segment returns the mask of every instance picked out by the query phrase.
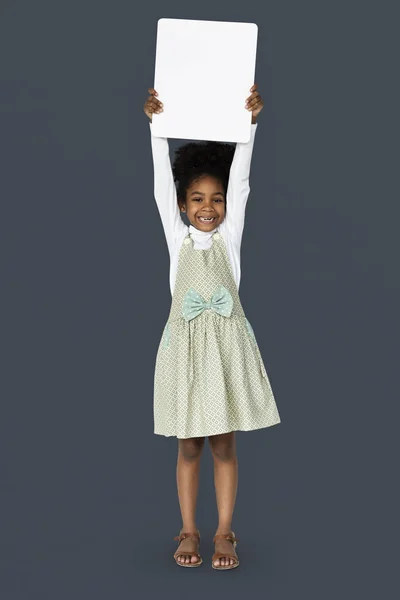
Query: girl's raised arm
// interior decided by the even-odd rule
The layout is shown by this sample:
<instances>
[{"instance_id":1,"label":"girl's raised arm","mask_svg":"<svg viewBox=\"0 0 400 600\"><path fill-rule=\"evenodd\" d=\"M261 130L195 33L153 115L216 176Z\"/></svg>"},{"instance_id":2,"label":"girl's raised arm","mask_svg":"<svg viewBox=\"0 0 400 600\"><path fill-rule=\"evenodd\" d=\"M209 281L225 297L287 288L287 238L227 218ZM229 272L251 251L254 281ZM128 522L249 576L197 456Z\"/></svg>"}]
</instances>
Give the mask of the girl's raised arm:
<instances>
[{"instance_id":1,"label":"girl's raised arm","mask_svg":"<svg viewBox=\"0 0 400 600\"><path fill-rule=\"evenodd\" d=\"M177 200L176 188L173 178L169 153L169 146L167 138L154 137L151 133L151 142L154 172L154 195L161 219L169 251L171 253L181 228L183 228L184 224L181 218Z\"/></svg>"},{"instance_id":2,"label":"girl's raised arm","mask_svg":"<svg viewBox=\"0 0 400 600\"><path fill-rule=\"evenodd\" d=\"M151 131L152 125L150 121L151 144L154 172L154 196L160 215L170 255L181 229L185 227L180 215L177 199L176 189L170 161L168 139L153 136ZM151 87L148 91L152 94L147 101L144 109L146 114L151 119L153 112L162 112L162 105L159 100L154 96L158 94Z\"/></svg>"},{"instance_id":3,"label":"girl's raised arm","mask_svg":"<svg viewBox=\"0 0 400 600\"><path fill-rule=\"evenodd\" d=\"M251 133L250 140L246 143L237 143L230 170L227 192L227 197L226 216L223 223L229 236L235 245L240 245L244 226L245 214L246 205L250 190L249 179L252 156L257 123L251 124Z\"/></svg>"}]
</instances>

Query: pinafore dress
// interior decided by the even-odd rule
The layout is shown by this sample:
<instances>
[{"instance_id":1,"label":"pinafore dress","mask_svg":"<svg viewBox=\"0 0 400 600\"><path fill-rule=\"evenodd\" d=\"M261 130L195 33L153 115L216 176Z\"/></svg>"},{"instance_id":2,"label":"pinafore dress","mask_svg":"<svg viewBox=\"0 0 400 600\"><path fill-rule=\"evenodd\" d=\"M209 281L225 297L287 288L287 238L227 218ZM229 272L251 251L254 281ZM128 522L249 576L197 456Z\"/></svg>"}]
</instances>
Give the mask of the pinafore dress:
<instances>
[{"instance_id":1,"label":"pinafore dress","mask_svg":"<svg viewBox=\"0 0 400 600\"><path fill-rule=\"evenodd\" d=\"M154 433L168 437L187 438L210 436L239 430L246 431L272 426L281 422L271 387L253 330L244 313L223 238L217 230L212 237L212 246L207 249L195 249L190 233L184 238L179 254L178 267L170 311L157 351L154 378Z\"/></svg>"}]
</instances>

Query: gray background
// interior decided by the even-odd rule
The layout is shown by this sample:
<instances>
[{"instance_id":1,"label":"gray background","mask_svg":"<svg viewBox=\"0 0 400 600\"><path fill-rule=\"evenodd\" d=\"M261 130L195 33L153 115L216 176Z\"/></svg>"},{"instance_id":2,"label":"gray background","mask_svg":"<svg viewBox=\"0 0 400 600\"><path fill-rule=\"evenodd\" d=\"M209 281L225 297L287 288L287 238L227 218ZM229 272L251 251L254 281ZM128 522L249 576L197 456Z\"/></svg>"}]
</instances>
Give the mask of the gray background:
<instances>
[{"instance_id":1,"label":"gray background","mask_svg":"<svg viewBox=\"0 0 400 600\"><path fill-rule=\"evenodd\" d=\"M0 590L2 600L111 598L200 597L222 593L237 599L245 593L277 599L394 598L397 488L395 445L398 435L398 386L394 372L398 364L398 179L398 25L393 2L273 1L261 3L217 3L102 1L2 1L0 11L1 111L1 475ZM153 80L156 27L159 17L256 22L260 28L255 80L265 101L255 141L242 254L241 298L260 345L283 423L257 432L238 432L239 488L233 526L239 541L240 569L222 574L211 570L212 538L217 522L209 445L203 456L198 512L204 566L192 570L175 567L172 556L181 524L175 485L176 439L153 435L152 391L155 355L170 304L167 249L154 197L149 125L142 108ZM224 89L215 93L215 106L224 111ZM182 102L191 101L182 73ZM170 140L171 155L180 140Z\"/></svg>"}]
</instances>

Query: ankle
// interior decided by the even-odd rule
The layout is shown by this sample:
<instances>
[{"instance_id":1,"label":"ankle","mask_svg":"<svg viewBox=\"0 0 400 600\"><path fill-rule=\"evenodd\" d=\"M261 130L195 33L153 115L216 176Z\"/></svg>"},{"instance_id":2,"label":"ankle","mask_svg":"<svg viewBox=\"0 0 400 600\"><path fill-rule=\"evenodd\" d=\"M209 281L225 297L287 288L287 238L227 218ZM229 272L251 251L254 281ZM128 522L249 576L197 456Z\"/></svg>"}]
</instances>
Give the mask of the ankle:
<instances>
[{"instance_id":1,"label":"ankle","mask_svg":"<svg viewBox=\"0 0 400 600\"><path fill-rule=\"evenodd\" d=\"M227 525L218 526L215 535L220 534L230 534L232 530L231 527L231 525L225 526Z\"/></svg>"},{"instance_id":2,"label":"ankle","mask_svg":"<svg viewBox=\"0 0 400 600\"><path fill-rule=\"evenodd\" d=\"M197 528L196 524L192 523L187 523L189 524L184 523L186 524L183 524L181 529L181 533L186 532L193 533L198 532L198 528Z\"/></svg>"}]
</instances>

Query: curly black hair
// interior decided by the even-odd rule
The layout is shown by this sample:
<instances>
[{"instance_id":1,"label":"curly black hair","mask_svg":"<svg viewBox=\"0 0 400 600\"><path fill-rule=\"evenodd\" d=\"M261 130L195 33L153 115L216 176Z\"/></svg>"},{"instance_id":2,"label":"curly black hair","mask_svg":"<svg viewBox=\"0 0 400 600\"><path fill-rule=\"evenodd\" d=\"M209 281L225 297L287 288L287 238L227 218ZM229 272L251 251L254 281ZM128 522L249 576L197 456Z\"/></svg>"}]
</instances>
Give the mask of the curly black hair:
<instances>
[{"instance_id":1,"label":"curly black hair","mask_svg":"<svg viewBox=\"0 0 400 600\"><path fill-rule=\"evenodd\" d=\"M214 177L222 183L226 197L229 178L230 169L235 150L235 145L213 141L205 142L189 142L177 148L172 168L174 181L178 183L177 190L178 203L185 204L187 191L191 184L203 176L208 175Z\"/></svg>"}]
</instances>

